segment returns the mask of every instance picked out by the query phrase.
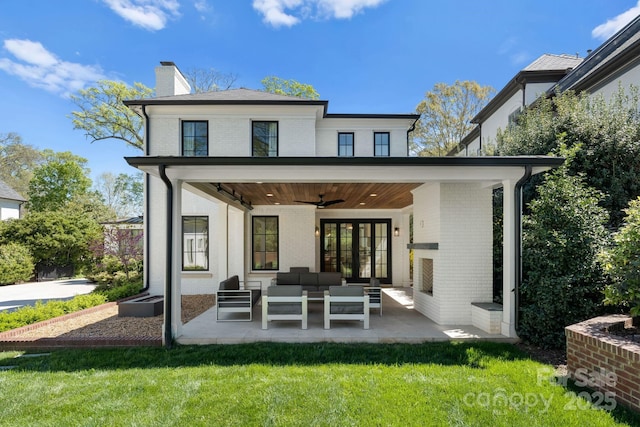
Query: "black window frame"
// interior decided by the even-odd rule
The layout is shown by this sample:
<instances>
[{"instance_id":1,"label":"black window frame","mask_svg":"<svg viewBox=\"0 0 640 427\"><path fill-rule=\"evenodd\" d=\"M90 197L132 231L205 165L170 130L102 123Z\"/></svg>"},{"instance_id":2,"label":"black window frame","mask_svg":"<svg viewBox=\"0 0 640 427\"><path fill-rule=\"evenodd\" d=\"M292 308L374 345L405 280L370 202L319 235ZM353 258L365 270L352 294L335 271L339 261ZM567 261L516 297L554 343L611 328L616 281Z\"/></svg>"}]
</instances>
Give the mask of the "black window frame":
<instances>
[{"instance_id":1,"label":"black window frame","mask_svg":"<svg viewBox=\"0 0 640 427\"><path fill-rule=\"evenodd\" d=\"M279 121L271 120L251 120L251 150L252 157L278 157L279 153ZM270 124L275 123L276 127L276 132L275 153L272 152L268 145L267 151L267 155L262 155L256 154L256 126L254 125L268 123Z\"/></svg>"},{"instance_id":2,"label":"black window frame","mask_svg":"<svg viewBox=\"0 0 640 427\"><path fill-rule=\"evenodd\" d=\"M275 215L258 215L252 216L251 233L251 271L277 271L279 268L279 234L280 236L279 227L279 216ZM276 224L276 251L267 251L266 242L266 237L268 234L265 226L265 246L263 251L256 251L256 219L275 219ZM267 268L266 255L268 253L272 253L275 252L276 260L276 265L271 264L271 268ZM265 265L258 267L256 261L256 253L259 252L264 253Z\"/></svg>"},{"instance_id":3,"label":"black window frame","mask_svg":"<svg viewBox=\"0 0 640 427\"><path fill-rule=\"evenodd\" d=\"M209 124L208 120L181 120L181 155L185 157L208 157L209 135ZM185 124L196 124L198 123L203 123L206 125L205 146L204 154L201 153L197 147L198 142L194 140L193 154L187 154L187 151L185 149ZM197 126L194 126L194 135L192 136L194 139L203 137L196 134L195 130L197 129Z\"/></svg>"},{"instance_id":4,"label":"black window frame","mask_svg":"<svg viewBox=\"0 0 640 427\"><path fill-rule=\"evenodd\" d=\"M183 215L181 223L182 229L181 228L182 242L182 271L209 271L210 267L209 240L208 241L209 233L209 217L205 215ZM205 255L206 265L204 268L185 268L185 237L187 233L185 233L185 219L196 219L196 230L197 228L197 220L204 220L206 227L205 235L206 237L205 247L202 251L197 249L197 242L196 244L196 248L192 253L202 253ZM192 233L195 235L198 233Z\"/></svg>"},{"instance_id":5,"label":"black window frame","mask_svg":"<svg viewBox=\"0 0 640 427\"><path fill-rule=\"evenodd\" d=\"M353 157L354 155L354 148L355 136L354 132L338 132L338 157ZM351 136L350 147L350 154L341 154L341 149L343 146L341 139L342 135L349 135Z\"/></svg>"},{"instance_id":6,"label":"black window frame","mask_svg":"<svg viewBox=\"0 0 640 427\"><path fill-rule=\"evenodd\" d=\"M374 157L390 157L390 132L374 132L373 142L374 146ZM387 136L386 145L381 144L378 144L377 139L378 134L379 135L385 135ZM386 146L386 150L387 150L386 154L379 154L378 151L378 147L385 147Z\"/></svg>"}]
</instances>

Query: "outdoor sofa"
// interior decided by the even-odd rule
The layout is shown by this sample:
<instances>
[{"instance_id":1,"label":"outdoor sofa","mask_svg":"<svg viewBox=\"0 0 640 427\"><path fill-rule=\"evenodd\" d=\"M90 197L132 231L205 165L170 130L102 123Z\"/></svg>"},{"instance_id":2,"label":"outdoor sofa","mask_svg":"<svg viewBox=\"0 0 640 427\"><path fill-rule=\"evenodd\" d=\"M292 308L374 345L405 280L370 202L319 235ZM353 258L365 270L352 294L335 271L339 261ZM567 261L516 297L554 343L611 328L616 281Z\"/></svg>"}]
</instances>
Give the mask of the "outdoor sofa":
<instances>
[{"instance_id":1,"label":"outdoor sofa","mask_svg":"<svg viewBox=\"0 0 640 427\"><path fill-rule=\"evenodd\" d=\"M217 312L217 321L235 320L252 321L252 311L255 304L260 298L261 294L260 287L250 289L247 285L251 283L259 284L260 282L246 282L240 281L238 276L234 275L220 282L218 291L216 296ZM245 313L249 315L245 318L221 318L220 315L225 313Z\"/></svg>"},{"instance_id":2,"label":"outdoor sofa","mask_svg":"<svg viewBox=\"0 0 640 427\"><path fill-rule=\"evenodd\" d=\"M310 292L323 292L333 286L342 286L342 276L340 272L309 272L307 268L294 267L288 272L277 272L274 285L275 284L279 286L284 285L298 285L302 286L302 290Z\"/></svg>"}]
</instances>

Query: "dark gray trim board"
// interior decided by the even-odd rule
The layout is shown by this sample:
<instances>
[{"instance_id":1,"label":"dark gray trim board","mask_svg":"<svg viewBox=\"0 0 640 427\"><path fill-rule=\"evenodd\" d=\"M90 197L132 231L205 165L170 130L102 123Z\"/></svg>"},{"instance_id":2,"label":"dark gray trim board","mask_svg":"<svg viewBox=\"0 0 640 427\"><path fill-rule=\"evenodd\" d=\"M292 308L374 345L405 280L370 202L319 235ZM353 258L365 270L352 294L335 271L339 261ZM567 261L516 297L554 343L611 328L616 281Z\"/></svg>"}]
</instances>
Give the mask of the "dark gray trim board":
<instances>
[{"instance_id":1,"label":"dark gray trim board","mask_svg":"<svg viewBox=\"0 0 640 427\"><path fill-rule=\"evenodd\" d=\"M378 166L382 167L391 166L488 167L521 167L526 166L557 167L563 164L565 159L560 157L540 156L522 156L500 157L489 156L469 157L330 157L188 157L166 156L149 156L145 157L125 157L126 162L134 167L163 165L168 166Z\"/></svg>"}]
</instances>

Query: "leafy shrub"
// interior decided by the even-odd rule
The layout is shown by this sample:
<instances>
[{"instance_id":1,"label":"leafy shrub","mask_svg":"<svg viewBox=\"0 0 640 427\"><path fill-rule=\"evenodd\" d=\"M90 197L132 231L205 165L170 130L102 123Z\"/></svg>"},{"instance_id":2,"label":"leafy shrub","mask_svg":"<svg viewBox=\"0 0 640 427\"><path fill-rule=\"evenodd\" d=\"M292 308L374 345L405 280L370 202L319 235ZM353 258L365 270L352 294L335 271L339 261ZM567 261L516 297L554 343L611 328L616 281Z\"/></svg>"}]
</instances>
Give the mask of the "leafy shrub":
<instances>
[{"instance_id":1,"label":"leafy shrub","mask_svg":"<svg viewBox=\"0 0 640 427\"><path fill-rule=\"evenodd\" d=\"M79 295L68 301L51 301L44 303L39 301L33 306L26 306L18 309L12 312L0 312L0 332L16 328L57 317L84 309L103 304L107 301L104 295L97 293L90 293L92 294Z\"/></svg>"},{"instance_id":2,"label":"leafy shrub","mask_svg":"<svg viewBox=\"0 0 640 427\"><path fill-rule=\"evenodd\" d=\"M614 237L615 245L603 254L603 261L612 281L605 289L605 304L618 304L629 309L632 316L640 316L640 198L630 202L629 208L625 210L627 214L625 224Z\"/></svg>"},{"instance_id":3,"label":"leafy shrub","mask_svg":"<svg viewBox=\"0 0 640 427\"><path fill-rule=\"evenodd\" d=\"M107 301L116 301L127 297L136 295L140 293L142 289L142 280L135 280L135 281L114 286L110 284L104 284L98 285L93 292L97 294L103 295Z\"/></svg>"},{"instance_id":4,"label":"leafy shrub","mask_svg":"<svg viewBox=\"0 0 640 427\"><path fill-rule=\"evenodd\" d=\"M545 176L545 183L537 188L539 197L530 204L530 214L524 218L523 251L523 281L520 290L520 303L519 336L533 344L548 348L560 348L564 346L564 327L602 313L602 294L605 282L605 273L598 256L607 243L608 233L604 226L608 216L606 210L598 205L602 197L601 193L585 185L582 178L567 174L567 166L563 167Z\"/></svg>"},{"instance_id":5,"label":"leafy shrub","mask_svg":"<svg viewBox=\"0 0 640 427\"><path fill-rule=\"evenodd\" d=\"M0 246L0 285L12 284L23 281L27 281L33 276L34 266L33 258L30 253L27 247L19 244L11 242Z\"/></svg>"}]
</instances>

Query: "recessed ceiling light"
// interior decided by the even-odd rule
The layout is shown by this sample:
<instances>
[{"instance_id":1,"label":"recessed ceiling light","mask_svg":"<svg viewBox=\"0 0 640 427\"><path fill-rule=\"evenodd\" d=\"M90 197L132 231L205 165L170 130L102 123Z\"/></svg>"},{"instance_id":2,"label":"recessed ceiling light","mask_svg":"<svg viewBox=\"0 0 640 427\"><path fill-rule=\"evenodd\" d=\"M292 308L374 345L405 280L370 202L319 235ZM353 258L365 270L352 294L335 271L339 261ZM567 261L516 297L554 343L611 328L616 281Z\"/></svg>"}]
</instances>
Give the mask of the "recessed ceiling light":
<instances>
[{"instance_id":1,"label":"recessed ceiling light","mask_svg":"<svg viewBox=\"0 0 640 427\"><path fill-rule=\"evenodd\" d=\"M280 205L280 202L276 202L273 204L277 205Z\"/></svg>"},{"instance_id":2,"label":"recessed ceiling light","mask_svg":"<svg viewBox=\"0 0 640 427\"><path fill-rule=\"evenodd\" d=\"M375 197L378 195L376 193L372 193L371 192L370 197Z\"/></svg>"},{"instance_id":3,"label":"recessed ceiling light","mask_svg":"<svg viewBox=\"0 0 640 427\"><path fill-rule=\"evenodd\" d=\"M263 184L263 182L256 182L256 184Z\"/></svg>"},{"instance_id":4,"label":"recessed ceiling light","mask_svg":"<svg viewBox=\"0 0 640 427\"><path fill-rule=\"evenodd\" d=\"M267 193L266 196L268 197L272 197L275 195L272 193Z\"/></svg>"},{"instance_id":5,"label":"recessed ceiling light","mask_svg":"<svg viewBox=\"0 0 640 427\"><path fill-rule=\"evenodd\" d=\"M367 203L363 202L358 203L361 205L365 205Z\"/></svg>"}]
</instances>

